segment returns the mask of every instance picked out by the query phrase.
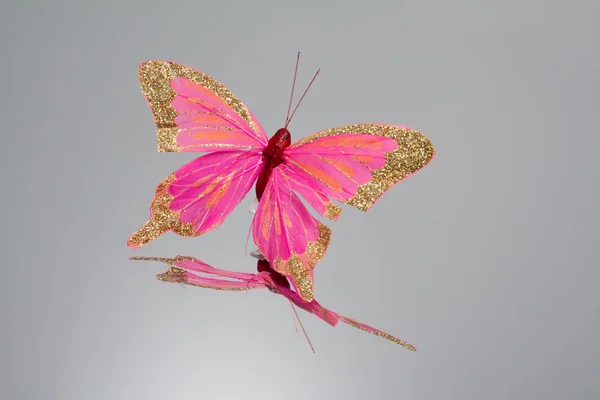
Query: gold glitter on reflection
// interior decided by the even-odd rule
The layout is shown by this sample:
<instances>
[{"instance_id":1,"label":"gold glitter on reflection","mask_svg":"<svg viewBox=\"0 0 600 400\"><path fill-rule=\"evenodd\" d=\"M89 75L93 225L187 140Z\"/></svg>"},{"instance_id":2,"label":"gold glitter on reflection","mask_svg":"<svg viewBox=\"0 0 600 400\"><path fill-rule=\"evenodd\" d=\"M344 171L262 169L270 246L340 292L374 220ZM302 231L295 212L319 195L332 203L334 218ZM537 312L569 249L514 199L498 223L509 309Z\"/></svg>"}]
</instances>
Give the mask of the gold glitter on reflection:
<instances>
[{"instance_id":1,"label":"gold glitter on reflection","mask_svg":"<svg viewBox=\"0 0 600 400\"><path fill-rule=\"evenodd\" d=\"M299 295L308 302L312 301L314 297L313 270L317 262L324 257L331 238L331 230L325 225L320 223L317 225L319 234L316 242L308 242L306 251L302 254L297 254L293 252L289 260L284 261L278 256L273 263L273 269L280 273L290 277L298 290Z\"/></svg>"},{"instance_id":2,"label":"gold glitter on reflection","mask_svg":"<svg viewBox=\"0 0 600 400\"><path fill-rule=\"evenodd\" d=\"M370 327L361 326L360 323L349 318L340 316L340 320L345 323L354 327L372 334L379 337L386 339L402 346L408 349L414 351L418 350L412 345L398 338L381 331L375 329Z\"/></svg>"},{"instance_id":3,"label":"gold glitter on reflection","mask_svg":"<svg viewBox=\"0 0 600 400\"><path fill-rule=\"evenodd\" d=\"M163 263L172 266L176 264L174 263L181 262L186 260L190 260L192 261L196 260L195 258L188 256L177 256L174 258L155 257L149 256L133 256L128 259L133 260L154 261Z\"/></svg>"},{"instance_id":4,"label":"gold glitter on reflection","mask_svg":"<svg viewBox=\"0 0 600 400\"><path fill-rule=\"evenodd\" d=\"M166 282L173 282L186 283L186 276L187 272L185 270L175 267L170 267L167 271L161 274L157 274L156 276L158 280Z\"/></svg>"},{"instance_id":5,"label":"gold glitter on reflection","mask_svg":"<svg viewBox=\"0 0 600 400\"><path fill-rule=\"evenodd\" d=\"M261 130L257 122L251 116L247 108L232 92L219 82L205 74L183 65L167 61L147 61L139 65L139 79L143 93L154 116L157 127L158 152L177 152L182 150L176 143L178 128L175 122L176 112L171 105L176 94L171 85L172 79L179 77L188 79L206 88L219 97L227 104L243 119L258 136Z\"/></svg>"},{"instance_id":6,"label":"gold glitter on reflection","mask_svg":"<svg viewBox=\"0 0 600 400\"><path fill-rule=\"evenodd\" d=\"M393 138L398 142L398 148L386 154L386 165L372 172L373 179L367 183L359 186L357 193L354 197L344 202L366 212L386 190L405 178L421 169L431 161L435 155L434 146L428 138L419 132L411 129L391 125L373 124L355 124L328 129L309 136L299 142L299 144L307 143L323 137L347 133L368 134Z\"/></svg>"},{"instance_id":7,"label":"gold glitter on reflection","mask_svg":"<svg viewBox=\"0 0 600 400\"><path fill-rule=\"evenodd\" d=\"M244 291L256 288L254 287L222 287L194 282L190 282L188 279L188 272L184 269L177 267L177 263L186 260L196 260L195 258L186 256L178 256L174 258L150 257L139 256L137 257L131 257L130 260L136 260L155 261L162 262L170 266L166 272L156 275L157 279L164 282L179 283L192 286L216 290L233 291Z\"/></svg>"},{"instance_id":8,"label":"gold glitter on reflection","mask_svg":"<svg viewBox=\"0 0 600 400\"><path fill-rule=\"evenodd\" d=\"M151 212L151 219L147 222L137 231L128 238L128 246L137 248L155 239L167 231L172 231L181 236L196 236L201 233L195 231L191 222L184 224L180 221L179 217L170 210L170 204L173 198L168 191L168 187L175 178L173 173L159 184L155 192L155 196L150 206Z\"/></svg>"}]
</instances>

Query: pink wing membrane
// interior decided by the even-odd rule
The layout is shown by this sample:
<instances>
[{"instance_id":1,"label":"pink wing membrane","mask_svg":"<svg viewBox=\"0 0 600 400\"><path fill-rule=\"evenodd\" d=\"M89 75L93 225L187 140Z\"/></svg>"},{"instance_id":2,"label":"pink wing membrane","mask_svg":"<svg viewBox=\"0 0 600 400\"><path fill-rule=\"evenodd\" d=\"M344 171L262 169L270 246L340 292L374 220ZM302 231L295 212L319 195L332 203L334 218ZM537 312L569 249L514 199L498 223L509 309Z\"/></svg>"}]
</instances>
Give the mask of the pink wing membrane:
<instances>
[{"instance_id":1,"label":"pink wing membrane","mask_svg":"<svg viewBox=\"0 0 600 400\"><path fill-rule=\"evenodd\" d=\"M265 146L267 138L266 134L255 118L254 121L260 132L259 136L255 133L245 120L235 113L223 99L204 87L186 78L179 77L172 80L171 85L176 94L172 102L172 107L178 114L175 118L175 123L179 129L176 138L176 142L181 151L194 152L202 152L218 150L223 148L240 149L261 148Z\"/></svg>"},{"instance_id":2,"label":"pink wing membrane","mask_svg":"<svg viewBox=\"0 0 600 400\"><path fill-rule=\"evenodd\" d=\"M273 172L260 202L255 215L252 228L255 241L265 257L271 264L278 256L287 261L293 253L302 254L306 251L307 243L318 238L317 220L311 215L291 188L288 181L277 167Z\"/></svg>"},{"instance_id":3,"label":"pink wing membrane","mask_svg":"<svg viewBox=\"0 0 600 400\"><path fill-rule=\"evenodd\" d=\"M159 261L172 266L165 272L156 276L161 281L181 283L206 288L220 290L230 290L235 291L266 288L268 284L261 275L254 274L233 272L215 268L195 258L179 256L171 259L156 257L132 257L129 259L136 260ZM205 277L197 275L196 273L201 273L218 276L226 279L218 279L210 277Z\"/></svg>"},{"instance_id":4,"label":"pink wing membrane","mask_svg":"<svg viewBox=\"0 0 600 400\"><path fill-rule=\"evenodd\" d=\"M294 144L285 151L287 164L290 169L324 196L342 202L351 198L356 194L359 186L368 182L372 179L372 171L385 165L386 159L385 155L398 147L397 141L391 138L373 135L348 133L319 138L305 144ZM316 209L315 205L311 202L312 206Z\"/></svg>"},{"instance_id":5,"label":"pink wing membrane","mask_svg":"<svg viewBox=\"0 0 600 400\"><path fill-rule=\"evenodd\" d=\"M198 236L221 225L227 217L246 195L258 177L263 163L262 156L259 150L250 150L246 151L225 151L209 153L186 164L159 184L150 208L151 212L150 220L128 238L128 247L138 248L168 231L172 231L181 236Z\"/></svg>"},{"instance_id":6,"label":"pink wing membrane","mask_svg":"<svg viewBox=\"0 0 600 400\"><path fill-rule=\"evenodd\" d=\"M236 279L244 281L257 280L257 274L251 273L234 272L216 268L211 266L200 260L188 257L180 257L173 265L189 271L199 272L202 273L215 275L228 278Z\"/></svg>"},{"instance_id":7,"label":"pink wing membrane","mask_svg":"<svg viewBox=\"0 0 600 400\"><path fill-rule=\"evenodd\" d=\"M324 257L331 238L331 230L311 215L294 190L298 190L310 199L320 212L325 208L325 215L331 217L336 216L336 212L333 208L340 209L330 203L322 204L324 197L308 185L301 182L304 178L291 179L283 165L278 165L272 172L256 211L252 224L252 231L254 240L261 252L269 262L274 270L286 276L290 279L300 296L307 301L311 301L314 296L314 287L313 270L317 262Z\"/></svg>"},{"instance_id":8,"label":"pink wing membrane","mask_svg":"<svg viewBox=\"0 0 600 400\"><path fill-rule=\"evenodd\" d=\"M338 219L341 209L333 204L325 194L315 188L314 184L312 184L303 176L294 172L286 164L281 164L276 169L285 177L293 191L299 194L321 215L336 221Z\"/></svg>"},{"instance_id":9,"label":"pink wing membrane","mask_svg":"<svg viewBox=\"0 0 600 400\"><path fill-rule=\"evenodd\" d=\"M330 230L313 217L298 197L292 190L289 181L279 168L275 167L257 209L252 225L253 238L259 249L276 271L291 278L293 284L304 299L310 301L313 297L313 269L315 264L324 254L329 242ZM313 246L316 251L309 251L308 246Z\"/></svg>"},{"instance_id":10,"label":"pink wing membrane","mask_svg":"<svg viewBox=\"0 0 600 400\"><path fill-rule=\"evenodd\" d=\"M185 165L175 172L175 178L169 187L169 194L174 197L170 205L171 210L177 213L182 223L193 223L195 230L199 232L204 232L221 224L248 192L259 175L262 164L262 158L259 152L247 151L245 152L214 152L198 158Z\"/></svg>"}]
</instances>

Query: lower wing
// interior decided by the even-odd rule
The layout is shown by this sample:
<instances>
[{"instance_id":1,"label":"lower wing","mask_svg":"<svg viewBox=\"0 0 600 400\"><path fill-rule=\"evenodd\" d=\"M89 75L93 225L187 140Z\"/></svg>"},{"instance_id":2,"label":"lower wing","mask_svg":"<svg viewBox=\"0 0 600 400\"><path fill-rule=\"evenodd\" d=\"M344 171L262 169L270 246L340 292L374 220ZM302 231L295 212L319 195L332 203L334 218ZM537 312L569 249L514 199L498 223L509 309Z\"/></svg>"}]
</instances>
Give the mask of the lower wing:
<instances>
[{"instance_id":1,"label":"lower wing","mask_svg":"<svg viewBox=\"0 0 600 400\"><path fill-rule=\"evenodd\" d=\"M331 230L312 216L292 189L289 180L280 168L275 168L272 173L259 204L252 223L252 231L254 240L259 249L274 270L290 278L297 291L304 300L310 301L314 298L313 277L313 269L316 263L324 257L330 238Z\"/></svg>"},{"instance_id":2,"label":"lower wing","mask_svg":"<svg viewBox=\"0 0 600 400\"><path fill-rule=\"evenodd\" d=\"M206 154L186 164L159 184L150 207L150 220L128 238L128 247L138 248L168 231L172 231L181 236L198 236L221 225L226 218L249 191L259 175L263 162L261 153L255 149L246 151L223 151Z\"/></svg>"}]
</instances>

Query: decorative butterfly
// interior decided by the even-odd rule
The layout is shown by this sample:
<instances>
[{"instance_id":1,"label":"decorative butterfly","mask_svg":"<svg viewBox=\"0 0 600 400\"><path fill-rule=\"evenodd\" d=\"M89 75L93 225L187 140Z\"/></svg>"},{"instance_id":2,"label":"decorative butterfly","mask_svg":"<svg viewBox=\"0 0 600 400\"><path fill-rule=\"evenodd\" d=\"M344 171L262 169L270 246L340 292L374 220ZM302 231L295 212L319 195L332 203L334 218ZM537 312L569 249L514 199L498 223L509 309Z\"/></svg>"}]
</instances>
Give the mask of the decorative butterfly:
<instances>
[{"instance_id":1,"label":"decorative butterfly","mask_svg":"<svg viewBox=\"0 0 600 400\"><path fill-rule=\"evenodd\" d=\"M198 236L219 226L256 183L256 195L259 202L251 227L254 240L259 249L276 271L290 278L300 296L307 301L313 300L313 267L324 256L332 231L310 214L297 195L302 196L319 214L336 221L342 210L331 201L349 204L366 212L386 190L431 162L436 152L428 137L407 127L381 124L357 124L322 130L291 145L291 135L287 128L300 102L289 117L296 73L285 125L269 139L259 122L244 104L223 85L207 75L177 63L166 61L148 61L139 65L139 77L143 93L155 118L159 152L207 152L171 174L158 185L151 206L150 220L128 238L128 247L138 248L168 231L184 236Z\"/></svg>"},{"instance_id":2,"label":"decorative butterfly","mask_svg":"<svg viewBox=\"0 0 600 400\"><path fill-rule=\"evenodd\" d=\"M347 324L398 344L412 351L417 351L414 346L398 338L355 320L338 314L321 306L316 300L306 301L295 291L291 288L287 279L281 274L271 268L268 262L263 257L259 257L257 268L259 274L232 272L215 268L195 258L183 256L178 256L174 258L144 257L131 257L132 260L141 260L160 261L170 266L166 272L157 275L157 279L168 282L174 282L189 285L219 290L240 291L255 289L268 289L272 292L283 296L291 302L294 313L293 305L315 315L332 326L336 326L339 321ZM196 273L201 273L220 277L221 278L203 277Z\"/></svg>"}]
</instances>

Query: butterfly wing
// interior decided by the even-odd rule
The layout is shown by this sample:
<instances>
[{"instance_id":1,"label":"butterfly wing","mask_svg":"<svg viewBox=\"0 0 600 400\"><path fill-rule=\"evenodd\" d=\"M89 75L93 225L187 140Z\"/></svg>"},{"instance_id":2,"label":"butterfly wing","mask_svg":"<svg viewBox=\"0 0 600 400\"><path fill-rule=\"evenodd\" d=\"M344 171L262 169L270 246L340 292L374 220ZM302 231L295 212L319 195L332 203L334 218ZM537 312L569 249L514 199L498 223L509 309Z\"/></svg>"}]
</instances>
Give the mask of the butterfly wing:
<instances>
[{"instance_id":1,"label":"butterfly wing","mask_svg":"<svg viewBox=\"0 0 600 400\"><path fill-rule=\"evenodd\" d=\"M330 199L349 204L366 212L386 190L425 166L435 157L435 150L429 139L417 131L401 126L374 124L357 124L328 129L309 136L288 147L285 151L286 166L303 185L308 185L316 195L302 196L322 215L336 220L341 210L323 198ZM301 191L295 185L293 190Z\"/></svg>"},{"instance_id":2,"label":"butterfly wing","mask_svg":"<svg viewBox=\"0 0 600 400\"><path fill-rule=\"evenodd\" d=\"M157 279L166 282L174 282L194 286L219 290L240 291L261 288L266 288L266 283L259 274L238 273L215 268L193 257L178 256L174 258L148 257L131 257L132 260L137 260L158 261L169 265L169 269L165 272L157 275ZM212 275L230 279L220 279L198 276L197 272Z\"/></svg>"},{"instance_id":3,"label":"butterfly wing","mask_svg":"<svg viewBox=\"0 0 600 400\"><path fill-rule=\"evenodd\" d=\"M347 324L359 329L370 333L374 335L385 339L393 342L413 351L417 351L417 349L412 345L403 340L377 329L365 324L359 322L350 318L345 317L337 314L339 320Z\"/></svg>"},{"instance_id":4,"label":"butterfly wing","mask_svg":"<svg viewBox=\"0 0 600 400\"><path fill-rule=\"evenodd\" d=\"M176 63L165 61L148 61L139 65L139 76L142 90L157 123L158 151L205 152L209 153L185 165L160 183L157 188L151 206L151 219L128 239L128 245L133 248L140 247L169 230L183 236L197 236L220 225L247 193L258 176L263 160L260 152L267 142L267 136L260 124L243 103L224 86L207 75Z\"/></svg>"},{"instance_id":5,"label":"butterfly wing","mask_svg":"<svg viewBox=\"0 0 600 400\"><path fill-rule=\"evenodd\" d=\"M313 298L313 268L318 261L323 258L329 243L331 233L330 229L312 216L292 189L289 180L280 168L275 168L272 173L256 211L252 225L253 238L259 249L274 270L290 278L301 297L310 302Z\"/></svg>"},{"instance_id":6,"label":"butterfly wing","mask_svg":"<svg viewBox=\"0 0 600 400\"><path fill-rule=\"evenodd\" d=\"M246 195L259 175L263 162L262 155L259 150L250 150L246 151L225 151L208 153L186 164L159 184L150 207L150 220L128 238L128 247L138 248L168 231L172 231L181 236L198 236L221 225L226 218Z\"/></svg>"},{"instance_id":7,"label":"butterfly wing","mask_svg":"<svg viewBox=\"0 0 600 400\"><path fill-rule=\"evenodd\" d=\"M143 94L154 116L157 127L158 152L204 152L227 149L246 149L262 147L266 145L268 138L262 126L249 110L230 90L210 76L183 65L168 61L147 61L139 65L139 79Z\"/></svg>"},{"instance_id":8,"label":"butterfly wing","mask_svg":"<svg viewBox=\"0 0 600 400\"><path fill-rule=\"evenodd\" d=\"M278 286L278 292L300 308L315 315L332 326L336 326L339 321L343 322L347 324L375 335L391 341L415 352L416 348L410 344L394 336L352 319L345 317L323 307L315 300L307 301L302 298L294 291L284 287Z\"/></svg>"}]
</instances>

